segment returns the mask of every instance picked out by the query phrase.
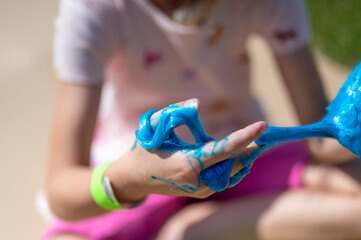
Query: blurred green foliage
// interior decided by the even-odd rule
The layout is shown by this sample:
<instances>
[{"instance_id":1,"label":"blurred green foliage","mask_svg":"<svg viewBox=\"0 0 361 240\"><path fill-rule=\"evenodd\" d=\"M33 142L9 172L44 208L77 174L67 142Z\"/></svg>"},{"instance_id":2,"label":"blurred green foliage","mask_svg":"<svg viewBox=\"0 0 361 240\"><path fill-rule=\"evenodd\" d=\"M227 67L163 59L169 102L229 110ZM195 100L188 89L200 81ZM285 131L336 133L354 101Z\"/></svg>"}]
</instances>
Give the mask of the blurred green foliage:
<instances>
[{"instance_id":1,"label":"blurred green foliage","mask_svg":"<svg viewBox=\"0 0 361 240\"><path fill-rule=\"evenodd\" d=\"M307 0L312 29L313 38L312 43L313 46L332 58L353 68L357 63L361 61L361 0Z\"/></svg>"}]
</instances>

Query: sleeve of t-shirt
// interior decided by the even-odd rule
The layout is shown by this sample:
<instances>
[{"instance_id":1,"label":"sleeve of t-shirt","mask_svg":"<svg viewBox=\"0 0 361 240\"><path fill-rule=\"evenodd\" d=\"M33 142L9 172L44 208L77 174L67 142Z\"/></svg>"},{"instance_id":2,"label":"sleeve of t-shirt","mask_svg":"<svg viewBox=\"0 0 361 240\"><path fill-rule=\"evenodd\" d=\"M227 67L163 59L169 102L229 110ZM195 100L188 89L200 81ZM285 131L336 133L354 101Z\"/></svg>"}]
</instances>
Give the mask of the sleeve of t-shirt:
<instances>
[{"instance_id":1,"label":"sleeve of t-shirt","mask_svg":"<svg viewBox=\"0 0 361 240\"><path fill-rule=\"evenodd\" d=\"M121 42L119 34L119 29L115 15L115 10L111 0L98 1L92 0L60 0L59 10L58 15L55 21L54 50L54 66L57 76L60 81L90 85L101 85L105 69L108 62L118 49Z\"/></svg>"},{"instance_id":2,"label":"sleeve of t-shirt","mask_svg":"<svg viewBox=\"0 0 361 240\"><path fill-rule=\"evenodd\" d=\"M259 1L260 3L254 10L252 13L252 19L254 30L263 36L269 43L276 55L285 55L295 51L307 45L310 39L310 33L307 10L303 0L265 0L263 1Z\"/></svg>"}]
</instances>

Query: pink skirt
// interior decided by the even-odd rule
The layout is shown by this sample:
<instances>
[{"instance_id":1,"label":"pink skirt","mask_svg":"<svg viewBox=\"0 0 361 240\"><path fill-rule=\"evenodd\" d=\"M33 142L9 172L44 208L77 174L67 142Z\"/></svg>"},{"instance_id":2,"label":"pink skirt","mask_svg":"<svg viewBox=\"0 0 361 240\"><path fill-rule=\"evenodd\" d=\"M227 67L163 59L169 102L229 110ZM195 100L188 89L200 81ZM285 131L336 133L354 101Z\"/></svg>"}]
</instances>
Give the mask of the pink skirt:
<instances>
[{"instance_id":1,"label":"pink skirt","mask_svg":"<svg viewBox=\"0 0 361 240\"><path fill-rule=\"evenodd\" d=\"M84 236L90 239L103 240L119 239L136 240L153 239L159 230L168 218L185 206L198 201L194 199L183 197L176 197L157 195L150 195L142 205L136 208L127 210L115 211L98 217L71 223L60 220L57 220L48 227L41 239L47 239L55 235L62 233L72 233ZM309 155L303 141L295 141L281 144L264 152L254 163L251 169L251 173L244 178L239 184L234 187L213 195L208 199L215 201L225 201L250 195L284 190L292 188L297 188L302 186L302 174L305 163L309 160Z\"/></svg>"}]
</instances>

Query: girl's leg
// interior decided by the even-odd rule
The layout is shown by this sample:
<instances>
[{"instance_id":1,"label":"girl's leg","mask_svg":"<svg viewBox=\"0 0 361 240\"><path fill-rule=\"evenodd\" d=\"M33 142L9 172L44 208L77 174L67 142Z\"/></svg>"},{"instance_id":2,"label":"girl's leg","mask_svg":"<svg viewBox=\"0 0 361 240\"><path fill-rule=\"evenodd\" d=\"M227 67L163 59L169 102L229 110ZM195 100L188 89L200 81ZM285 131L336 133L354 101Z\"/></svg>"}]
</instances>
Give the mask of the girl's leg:
<instances>
[{"instance_id":1,"label":"girl's leg","mask_svg":"<svg viewBox=\"0 0 361 240\"><path fill-rule=\"evenodd\" d=\"M361 211L361 196L349 196L327 192L309 190L306 189L288 191L278 196L260 217L257 223L257 232L261 239L319 239L336 240L361 239L361 221L360 217Z\"/></svg>"},{"instance_id":2,"label":"girl's leg","mask_svg":"<svg viewBox=\"0 0 361 240\"><path fill-rule=\"evenodd\" d=\"M232 239L231 237L235 236L235 239L255 239L256 235L256 225L261 215L265 211L278 194L270 194L268 195L261 195L253 197L249 197L227 202L215 202L211 201L193 204L186 207L170 218L160 231L156 239L161 240L172 239L176 240L187 239Z\"/></svg>"},{"instance_id":3,"label":"girl's leg","mask_svg":"<svg viewBox=\"0 0 361 240\"><path fill-rule=\"evenodd\" d=\"M360 182L361 174L361 161L355 161L339 167L319 165L313 165L306 167L304 174L305 186L300 189L265 195L261 195L244 198L225 203L215 203L209 202L191 205L180 211L167 222L158 235L158 239L280 239L338 239L342 240L353 239L361 239L361 186Z\"/></svg>"}]
</instances>

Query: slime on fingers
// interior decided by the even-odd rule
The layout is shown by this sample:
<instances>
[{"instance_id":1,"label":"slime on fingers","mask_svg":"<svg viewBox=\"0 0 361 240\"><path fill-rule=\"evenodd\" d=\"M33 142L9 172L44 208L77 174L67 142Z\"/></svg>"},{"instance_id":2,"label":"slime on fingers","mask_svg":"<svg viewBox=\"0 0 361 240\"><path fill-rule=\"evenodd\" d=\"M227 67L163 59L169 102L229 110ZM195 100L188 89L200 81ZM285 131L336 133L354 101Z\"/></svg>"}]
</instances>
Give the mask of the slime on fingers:
<instances>
[{"instance_id":1,"label":"slime on fingers","mask_svg":"<svg viewBox=\"0 0 361 240\"><path fill-rule=\"evenodd\" d=\"M150 150L153 149L166 149L169 153L173 151L180 151L188 157L196 159L201 169L198 178L198 186L191 186L187 184L182 184L172 179L166 179L155 176L150 176L154 179L166 182L172 185L177 189L189 193L195 192L199 187L202 182L211 189L218 192L234 186L246 175L250 172L250 168L254 160L262 151L271 146L271 144L262 147L249 155L241 155L233 158L229 158L210 167L205 169L201 160L202 157L212 156L223 151L228 139L226 138L220 142L215 140L211 150L206 151L204 148L205 144L215 139L206 135L198 115L197 109L193 107L184 107L174 104L169 106L161 112L156 126L152 126L151 121L151 116L159 110L151 110L142 115L139 122L139 130L135 132L137 140L143 148ZM185 142L178 137L173 129L183 124L188 127L195 139L195 144L190 144ZM243 167L241 171L234 175L230 176L233 164L237 161L240 161ZM197 175L198 173L188 158L188 162L192 167ZM216 153L215 147L219 148Z\"/></svg>"}]
</instances>

